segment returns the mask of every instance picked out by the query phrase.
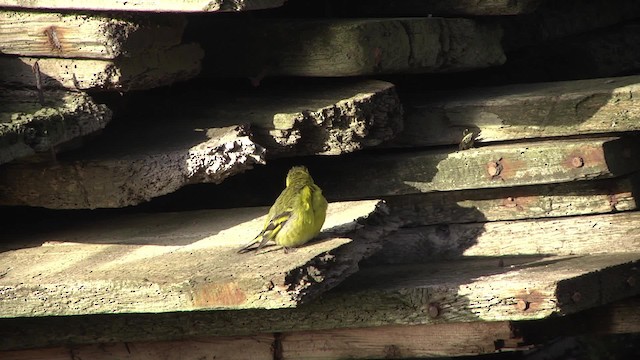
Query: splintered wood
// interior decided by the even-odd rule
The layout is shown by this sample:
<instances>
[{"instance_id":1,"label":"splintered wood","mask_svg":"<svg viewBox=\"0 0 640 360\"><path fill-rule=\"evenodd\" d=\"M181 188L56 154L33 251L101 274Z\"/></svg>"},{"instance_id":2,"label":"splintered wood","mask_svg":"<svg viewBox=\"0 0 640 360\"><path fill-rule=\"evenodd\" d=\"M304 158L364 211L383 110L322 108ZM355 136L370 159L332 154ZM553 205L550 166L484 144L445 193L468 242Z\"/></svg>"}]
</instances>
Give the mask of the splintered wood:
<instances>
[{"instance_id":1,"label":"splintered wood","mask_svg":"<svg viewBox=\"0 0 640 360\"><path fill-rule=\"evenodd\" d=\"M75 224L59 231L45 231L28 239L11 239L18 249L0 253L0 309L0 317L71 315L144 312L150 313L218 309L281 308L293 307L322 293L357 271L359 261L379 249L381 238L396 225L380 226L384 211L381 201L370 201L330 204L323 232L317 240L286 254L281 249L267 248L259 254L237 254L238 248L248 242L261 230L268 208L254 208L125 216ZM372 226L362 226L370 221Z\"/></svg>"},{"instance_id":2,"label":"splintered wood","mask_svg":"<svg viewBox=\"0 0 640 360\"><path fill-rule=\"evenodd\" d=\"M95 103L87 94L76 92L68 92L59 90L42 93L39 100L38 90L13 90L5 88L0 88L0 164L40 152L55 152L55 146L59 144L103 129L111 119L112 113L105 105Z\"/></svg>"},{"instance_id":3,"label":"splintered wood","mask_svg":"<svg viewBox=\"0 0 640 360\"><path fill-rule=\"evenodd\" d=\"M122 121L110 127L98 138L82 150L59 158L56 163L9 164L0 174L0 204L24 205L63 209L84 208L108 208L135 205L172 192L185 185L196 183L219 183L228 177L264 162L266 156L282 156L345 153L376 145L400 132L402 124L401 106L393 85L382 81L362 81L353 84L315 88L309 91L288 91L268 96L256 96L241 98L226 97L217 103L192 93L169 96L166 103L154 97L144 108L144 113L129 115L131 121ZM190 110L175 110L191 103ZM186 102L177 106L182 99Z\"/></svg>"},{"instance_id":4,"label":"splintered wood","mask_svg":"<svg viewBox=\"0 0 640 360\"><path fill-rule=\"evenodd\" d=\"M24 57L0 57L0 77L4 84L20 87L36 87L36 82L32 68L38 62L42 76L42 88L64 88L78 90L115 90L124 91L146 89L167 85L195 77L200 71L200 60L204 55L198 44L185 44L155 52L139 53L132 57L119 57L115 59L76 59Z\"/></svg>"},{"instance_id":5,"label":"splintered wood","mask_svg":"<svg viewBox=\"0 0 640 360\"><path fill-rule=\"evenodd\" d=\"M220 183L226 178L264 162L264 149L250 139L248 130L243 126L197 129L183 123L158 129L153 129L148 133L116 133L117 143L128 145L115 147L104 137L94 142L99 150L106 140L108 152L100 152L95 146L81 151L79 156L86 156L85 160L66 161L62 159L55 163L23 163L9 164L0 174L0 203L61 208L79 208L122 207L147 201L152 198L172 192L189 183L198 182ZM34 176L34 170L40 174L33 179L47 180L43 182L33 182L27 187L23 187L30 176ZM19 191L21 187L26 190L31 189L26 192Z\"/></svg>"}]
</instances>

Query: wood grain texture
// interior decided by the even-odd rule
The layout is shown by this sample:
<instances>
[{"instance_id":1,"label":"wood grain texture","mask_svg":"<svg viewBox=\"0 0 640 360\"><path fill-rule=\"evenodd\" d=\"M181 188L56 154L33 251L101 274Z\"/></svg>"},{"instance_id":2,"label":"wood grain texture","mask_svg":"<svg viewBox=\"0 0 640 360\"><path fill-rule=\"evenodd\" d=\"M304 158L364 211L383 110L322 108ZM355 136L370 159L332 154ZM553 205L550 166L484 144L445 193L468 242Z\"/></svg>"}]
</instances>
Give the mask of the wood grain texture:
<instances>
[{"instance_id":1,"label":"wood grain texture","mask_svg":"<svg viewBox=\"0 0 640 360\"><path fill-rule=\"evenodd\" d=\"M338 162L330 163L330 159L320 159L315 162L317 167L325 169L316 179L330 199L349 199L482 188L501 188L526 185L558 183L588 180L618 176L633 172L640 165L632 155L637 142L629 138L590 138L588 139L558 140L516 143L487 146L457 152L451 148L432 150L418 150L380 154L355 154Z\"/></svg>"},{"instance_id":2,"label":"wood grain texture","mask_svg":"<svg viewBox=\"0 0 640 360\"><path fill-rule=\"evenodd\" d=\"M473 223L492 221L531 219L585 215L632 210L639 208L636 198L640 184L638 176L579 182L506 188L484 189L449 192L438 192L385 197L387 203L392 211L409 227L444 224Z\"/></svg>"},{"instance_id":3,"label":"wood grain texture","mask_svg":"<svg viewBox=\"0 0 640 360\"><path fill-rule=\"evenodd\" d=\"M112 344L99 344L58 348L4 352L0 354L4 360L32 360L39 359L56 360L81 359L111 360L115 359L140 360L149 360L156 359L177 360L181 359L190 360L216 359L249 360L269 360L273 359L272 345L274 340L272 335L255 336L239 338L227 337L212 338L165 342L151 342L131 343L127 342Z\"/></svg>"},{"instance_id":4,"label":"wood grain texture","mask_svg":"<svg viewBox=\"0 0 640 360\"><path fill-rule=\"evenodd\" d=\"M215 309L287 308L294 307L319 295L358 270L358 262L380 248L380 238L397 226L392 223L384 225L380 201L373 201L330 204L323 232L316 240L288 254L276 247L268 248L257 255L253 253L238 254L237 250L260 232L268 208L249 208L115 217L75 224L57 231L44 231L27 238L15 237L6 245L15 249L0 254L3 275L0 281L0 317L84 315L88 314L153 313Z\"/></svg>"},{"instance_id":5,"label":"wood grain texture","mask_svg":"<svg viewBox=\"0 0 640 360\"><path fill-rule=\"evenodd\" d=\"M0 88L0 164L40 152L46 152L53 151L56 145L97 131L105 127L112 117L112 111L103 104L97 104L87 93L55 90L43 92L44 105L40 104L36 91Z\"/></svg>"},{"instance_id":6,"label":"wood grain texture","mask_svg":"<svg viewBox=\"0 0 640 360\"><path fill-rule=\"evenodd\" d=\"M120 122L111 126L83 150L60 155L56 164L46 163L15 164L4 169L0 177L0 203L55 208L108 208L135 205L172 192L187 184L200 183L216 183L265 161L265 157L345 153L376 145L396 134L402 128L401 106L393 85L379 81L362 81L351 84L315 88L303 91L275 91L269 95L255 95L248 97L222 97L213 102L209 91L181 93L182 87L164 97L152 96L145 102L134 100L141 112L123 115ZM279 186L284 174L276 174ZM250 123L252 128L238 125Z\"/></svg>"},{"instance_id":7,"label":"wood grain texture","mask_svg":"<svg viewBox=\"0 0 640 360\"><path fill-rule=\"evenodd\" d=\"M482 24L465 19L423 18L397 18L393 19L322 20L304 21L295 20L227 21L207 24L218 28L207 28L209 32L225 32L228 36L207 39L202 45L208 51L215 52L225 48L224 55L208 57L204 66L205 74L219 76L261 77L266 76L299 76L334 77L397 73L423 73L460 71L500 65L506 60L500 43L501 29L496 26Z\"/></svg>"},{"instance_id":8,"label":"wood grain texture","mask_svg":"<svg viewBox=\"0 0 640 360\"><path fill-rule=\"evenodd\" d=\"M113 59L119 56L130 56L143 50L149 53L165 50L180 44L186 21L183 15L127 16L110 14L108 17L101 14L73 14L46 12L12 11L0 11L0 52L4 54L40 57Z\"/></svg>"},{"instance_id":9,"label":"wood grain texture","mask_svg":"<svg viewBox=\"0 0 640 360\"><path fill-rule=\"evenodd\" d=\"M496 256L550 254L559 255L573 255L594 254L610 252L635 252L640 246L640 231L637 226L640 222L640 213L636 211L614 214L515 221L500 221L480 223L447 224L401 229L386 238L382 251L369 260L373 263L404 263L427 262L445 258L456 258L462 256Z\"/></svg>"},{"instance_id":10,"label":"wood grain texture","mask_svg":"<svg viewBox=\"0 0 640 360\"><path fill-rule=\"evenodd\" d=\"M0 6L33 9L54 9L63 10L72 9L76 10L109 11L130 11L159 12L218 12L222 11L231 12L262 9L277 7L281 6L285 2L281 0L246 0L242 1L234 0L181 0L177 1L173 0L141 0L133 2L125 0L94 0L81 2L77 1L43 0L28 1L20 0L0 0Z\"/></svg>"},{"instance_id":11,"label":"wood grain texture","mask_svg":"<svg viewBox=\"0 0 640 360\"><path fill-rule=\"evenodd\" d=\"M458 144L462 138L464 129L471 129L477 136L476 143L510 140L639 130L640 108L640 76L514 85L426 94L405 96L405 108L406 112L405 129L392 143L398 146L425 146L449 144Z\"/></svg>"},{"instance_id":12,"label":"wood grain texture","mask_svg":"<svg viewBox=\"0 0 640 360\"><path fill-rule=\"evenodd\" d=\"M57 163L20 163L8 164L0 174L0 204L25 205L69 209L122 207L139 203L172 192L189 183L200 182L221 183L225 178L244 171L264 162L264 149L250 139L248 130L244 126L198 129L182 125L164 127L163 132L129 133L130 141L124 142L127 135L115 134L118 144L125 143L129 145L113 148L112 143L107 144L112 150L107 154L91 149L80 149L75 152L85 159L67 159L61 155ZM94 140L93 144L99 144L102 138Z\"/></svg>"},{"instance_id":13,"label":"wood grain texture","mask_svg":"<svg viewBox=\"0 0 640 360\"><path fill-rule=\"evenodd\" d=\"M411 359L427 357L474 355L493 353L497 350L496 341L516 344L507 322L491 322L483 323L477 323L421 325L411 326L387 326L368 328L283 333L282 338L282 359L396 359Z\"/></svg>"},{"instance_id":14,"label":"wood grain texture","mask_svg":"<svg viewBox=\"0 0 640 360\"><path fill-rule=\"evenodd\" d=\"M42 88L64 88L78 90L95 90L124 91L146 89L167 85L195 77L200 71L200 63L203 53L199 46L195 44L186 44L163 50L138 53L135 57L120 57L114 60L17 57L0 56L0 76L2 84L9 86L36 88L36 81L32 69L34 64L38 63L42 76Z\"/></svg>"},{"instance_id":15,"label":"wood grain texture","mask_svg":"<svg viewBox=\"0 0 640 360\"><path fill-rule=\"evenodd\" d=\"M417 325L467 322L472 323L485 322L542 319L555 315L578 314L585 310L637 295L640 291L637 286L630 286L628 279L638 275L639 254L611 254L557 257L553 256L485 257L432 262L427 264L384 266L364 268L344 281L341 285L317 299L293 309L226 311L207 311L157 314L128 314L67 317L0 319L0 349L8 349L102 342L147 341L202 336L250 335L267 332L288 332L311 330L329 330L396 325ZM19 331L28 331L29 337L19 335Z\"/></svg>"}]
</instances>

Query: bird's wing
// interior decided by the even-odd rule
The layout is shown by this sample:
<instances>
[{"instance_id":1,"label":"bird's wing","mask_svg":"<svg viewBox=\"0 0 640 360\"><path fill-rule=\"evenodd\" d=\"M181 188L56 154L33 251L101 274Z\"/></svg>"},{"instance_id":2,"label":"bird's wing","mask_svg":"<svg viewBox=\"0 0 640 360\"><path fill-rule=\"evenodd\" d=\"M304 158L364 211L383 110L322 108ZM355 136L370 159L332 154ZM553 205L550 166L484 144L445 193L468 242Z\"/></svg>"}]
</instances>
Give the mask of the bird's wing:
<instances>
[{"instance_id":1,"label":"bird's wing","mask_svg":"<svg viewBox=\"0 0 640 360\"><path fill-rule=\"evenodd\" d=\"M262 238L256 250L256 251L263 247L270 240L276 239L275 238L282 228L291 217L292 215L292 209L287 209L287 210L277 215L272 218L264 229L258 236Z\"/></svg>"}]
</instances>

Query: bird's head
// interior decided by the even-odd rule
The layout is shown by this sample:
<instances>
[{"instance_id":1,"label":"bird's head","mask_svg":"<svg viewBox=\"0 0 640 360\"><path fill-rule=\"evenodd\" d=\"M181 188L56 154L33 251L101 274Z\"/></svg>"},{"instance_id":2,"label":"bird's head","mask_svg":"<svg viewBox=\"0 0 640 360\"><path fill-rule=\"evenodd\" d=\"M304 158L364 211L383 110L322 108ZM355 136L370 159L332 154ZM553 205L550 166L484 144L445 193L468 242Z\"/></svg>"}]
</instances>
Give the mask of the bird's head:
<instances>
[{"instance_id":1,"label":"bird's head","mask_svg":"<svg viewBox=\"0 0 640 360\"><path fill-rule=\"evenodd\" d=\"M309 173L308 169L304 166L293 166L289 171L286 178L286 186L288 186L292 183L296 182L296 183L313 181Z\"/></svg>"}]
</instances>

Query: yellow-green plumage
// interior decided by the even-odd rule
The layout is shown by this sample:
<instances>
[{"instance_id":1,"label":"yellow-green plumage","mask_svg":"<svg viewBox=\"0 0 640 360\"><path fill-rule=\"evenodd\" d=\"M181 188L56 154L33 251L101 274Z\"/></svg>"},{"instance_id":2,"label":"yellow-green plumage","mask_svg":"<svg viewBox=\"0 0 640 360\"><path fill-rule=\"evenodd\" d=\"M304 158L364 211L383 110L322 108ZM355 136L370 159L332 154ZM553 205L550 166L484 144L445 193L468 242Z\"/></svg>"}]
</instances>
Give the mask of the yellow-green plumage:
<instances>
[{"instance_id":1,"label":"yellow-green plumage","mask_svg":"<svg viewBox=\"0 0 640 360\"><path fill-rule=\"evenodd\" d=\"M254 244L258 243L256 251L271 241L285 248L296 247L303 245L319 234L326 217L327 202L323 195L321 190L314 182L306 168L302 166L296 166L289 170L286 180L286 186L270 209L263 229L253 241L241 248L239 252L247 252Z\"/></svg>"}]
</instances>

